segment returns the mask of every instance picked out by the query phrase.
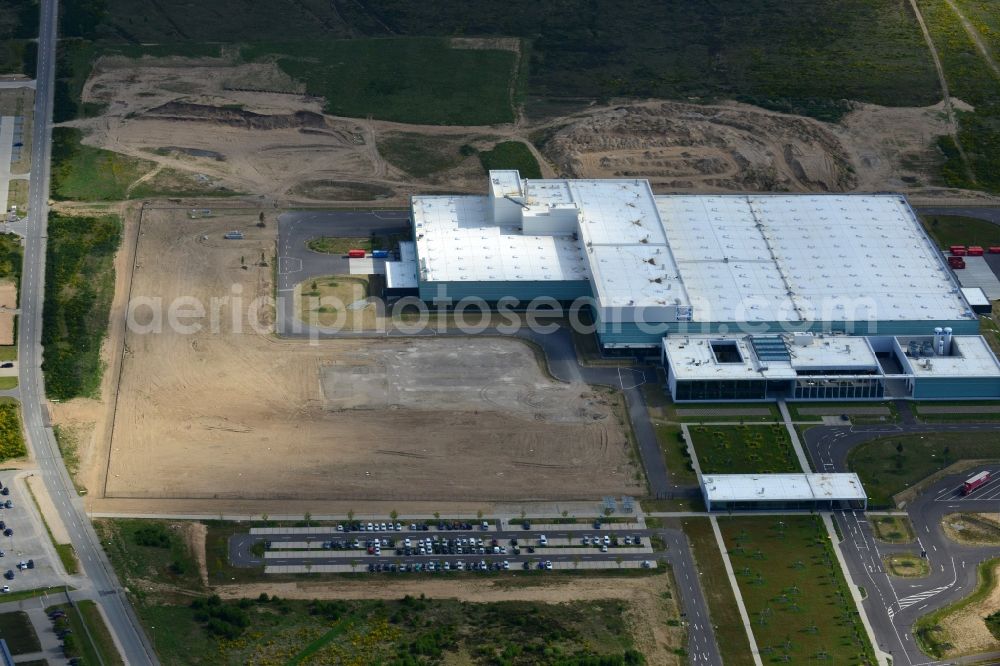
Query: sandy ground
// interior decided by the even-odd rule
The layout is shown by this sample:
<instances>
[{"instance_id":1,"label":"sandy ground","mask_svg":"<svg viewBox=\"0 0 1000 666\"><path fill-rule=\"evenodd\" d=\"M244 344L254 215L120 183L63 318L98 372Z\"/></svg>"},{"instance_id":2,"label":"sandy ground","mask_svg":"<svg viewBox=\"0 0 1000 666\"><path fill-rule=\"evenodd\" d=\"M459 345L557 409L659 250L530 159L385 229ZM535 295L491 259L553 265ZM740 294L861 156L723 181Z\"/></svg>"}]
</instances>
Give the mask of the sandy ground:
<instances>
[{"instance_id":1,"label":"sandy ground","mask_svg":"<svg viewBox=\"0 0 1000 666\"><path fill-rule=\"evenodd\" d=\"M967 198L972 194L936 187L932 177L941 158L934 146L935 137L950 132L943 104L922 108L889 108L859 103L840 123L832 124L735 103L707 105L652 101L593 107L570 116L536 121L520 117L515 124L489 127L437 127L335 117L322 114L323 100L305 95L303 86L272 65L239 63L225 58L193 59L175 58L131 60L119 57L100 58L84 89L84 99L109 105L102 116L70 123L88 129L87 143L155 161L162 166L201 176L231 189L280 201L308 203L364 199L351 184L359 183L377 192L367 203L405 205L411 194L423 192L482 192L482 173L473 158L440 173L415 178L383 160L376 145L380 138L404 133L486 148L497 140L520 139L540 158L543 176L610 177L647 177L657 192L778 191L900 191L926 198ZM528 138L546 134L543 156ZM472 40L466 47L503 46ZM969 108L959 100L951 100L956 108Z\"/></svg>"},{"instance_id":2,"label":"sandy ground","mask_svg":"<svg viewBox=\"0 0 1000 666\"><path fill-rule=\"evenodd\" d=\"M984 618L1000 610L1000 585L996 585L988 596L979 603L971 605L947 617L940 623L953 648L946 653L946 657L1000 650L1000 640L993 636L987 627ZM1000 577L1000 563L994 566L994 577Z\"/></svg>"},{"instance_id":3,"label":"sandy ground","mask_svg":"<svg viewBox=\"0 0 1000 666\"><path fill-rule=\"evenodd\" d=\"M218 298L218 329L213 331L208 314L202 323L207 329L187 334L165 327L162 333L145 333L132 326L126 337L123 372L116 405L110 461L101 456L101 436L94 434L96 455L84 457L92 496L138 500L171 499L195 512L213 504L202 500L268 500L258 511L279 512L278 500L462 501L474 496L478 500L582 499L639 492L625 439L606 394L586 386L554 384L540 372L532 349L516 341L485 338L460 342L437 340L285 342L251 329L244 316L235 327L231 311L244 312L254 298L272 294L272 267L255 265L262 251L270 262L275 230L253 227L254 210L239 217L189 220L183 211L146 211L132 284L132 303L163 301L163 310L182 297L193 298L212 312L211 298ZM68 404L56 406L57 422L101 422L100 410L86 405L74 417ZM156 502L131 502L132 511L155 513L164 505ZM223 232L242 227L245 241L224 241ZM149 307L134 310L137 325L151 323ZM265 325L272 311L264 308Z\"/></svg>"},{"instance_id":4,"label":"sandy ground","mask_svg":"<svg viewBox=\"0 0 1000 666\"><path fill-rule=\"evenodd\" d=\"M41 477L37 475L30 475L25 479L52 534L53 539L60 544L66 544L72 541L54 505Z\"/></svg>"},{"instance_id":5,"label":"sandy ground","mask_svg":"<svg viewBox=\"0 0 1000 666\"><path fill-rule=\"evenodd\" d=\"M336 584L301 582L221 586L213 589L223 598L255 598L263 593L289 598L312 599L397 599L408 594L414 596L425 595L432 598L452 598L474 603L509 601L529 601L551 603L605 599L620 599L628 602L626 620L637 647L645 656L648 664L665 665L685 663L671 651L681 645L686 630L683 626L670 627L666 620L678 618L673 587L667 575L626 578L602 578L598 577L551 579L540 585L504 585L500 579L492 580L465 579L452 581L439 579L395 580L390 587L377 580L338 580Z\"/></svg>"}]
</instances>

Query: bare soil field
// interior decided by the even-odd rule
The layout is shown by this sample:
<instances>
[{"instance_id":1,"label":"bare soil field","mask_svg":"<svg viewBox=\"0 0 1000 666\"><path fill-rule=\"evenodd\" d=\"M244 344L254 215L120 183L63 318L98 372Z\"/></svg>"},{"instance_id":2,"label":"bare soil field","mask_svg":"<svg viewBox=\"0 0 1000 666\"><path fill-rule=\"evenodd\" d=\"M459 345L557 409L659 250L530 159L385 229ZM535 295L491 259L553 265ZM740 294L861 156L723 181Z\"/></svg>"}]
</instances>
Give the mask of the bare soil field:
<instances>
[{"instance_id":1,"label":"bare soil field","mask_svg":"<svg viewBox=\"0 0 1000 666\"><path fill-rule=\"evenodd\" d=\"M481 192L483 175L476 156L458 150L467 145L483 151L499 140L525 141L540 162L544 177L648 177L656 192L791 191L899 191L924 198L967 197L965 192L938 187L935 178L942 157L934 146L936 137L950 132L943 104L922 108L890 108L860 103L836 125L737 103L707 105L654 101L592 107L568 116L535 122L522 116L515 124L489 127L428 126L335 117L322 114L323 100L303 94L304 87L273 65L240 63L230 58L144 58L104 57L98 61L84 89L84 101L107 105L103 115L68 123L88 130L87 144L158 162L164 167L202 176L230 189L293 203L346 202L381 205L404 205L411 194L422 192ZM379 152L382 142L401 137L424 137L426 152L440 162L431 171L419 155L390 160ZM969 109L959 100L952 100L956 108Z\"/></svg>"},{"instance_id":2,"label":"bare soil field","mask_svg":"<svg viewBox=\"0 0 1000 666\"><path fill-rule=\"evenodd\" d=\"M646 177L658 192L687 191L865 191L885 189L909 190L930 184L928 176L939 158L932 146L935 137L949 131L940 105L923 109L858 105L839 125L773 112L738 103L708 106L670 102L648 102L596 112L567 124L551 135L545 147L546 154L567 174L577 177Z\"/></svg>"},{"instance_id":3,"label":"bare soil field","mask_svg":"<svg viewBox=\"0 0 1000 666\"><path fill-rule=\"evenodd\" d=\"M20 138L23 145L20 149L18 159L13 159L10 168L10 174L26 174L30 169L30 163L32 134L32 124L34 104L34 89L27 87L0 89L0 115L7 116L19 116L23 118L23 128Z\"/></svg>"},{"instance_id":4,"label":"bare soil field","mask_svg":"<svg viewBox=\"0 0 1000 666\"><path fill-rule=\"evenodd\" d=\"M105 484L94 484L99 498L190 500L190 510L211 505L200 500L427 500L458 501L473 497L480 501L587 498L640 492L624 433L612 413L612 399L603 389L553 383L539 369L533 350L519 341L500 339L447 339L307 341L278 340L269 333L273 306L249 307L253 299L267 299L273 292L274 228L256 228L254 211L207 219L189 220L184 210L147 210L142 223L131 290L133 325L128 328ZM142 327L154 328L153 305L180 303L204 303L205 317L179 317L181 325L202 324L202 330L181 331L164 323L162 332L143 332ZM244 229L245 241L225 241L222 235L231 228ZM250 326L247 310L259 310L259 327ZM100 477L100 456L91 461ZM152 502L144 510L158 511L160 503ZM278 511L271 501L260 510Z\"/></svg>"}]
</instances>

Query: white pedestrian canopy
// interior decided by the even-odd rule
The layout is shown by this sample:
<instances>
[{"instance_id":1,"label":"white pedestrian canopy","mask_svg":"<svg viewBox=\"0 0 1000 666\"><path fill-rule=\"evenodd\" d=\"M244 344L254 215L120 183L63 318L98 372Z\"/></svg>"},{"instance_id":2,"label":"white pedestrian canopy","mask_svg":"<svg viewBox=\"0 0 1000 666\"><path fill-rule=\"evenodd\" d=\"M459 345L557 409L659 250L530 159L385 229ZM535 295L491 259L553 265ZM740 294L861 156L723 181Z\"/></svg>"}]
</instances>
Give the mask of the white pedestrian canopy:
<instances>
[{"instance_id":1,"label":"white pedestrian canopy","mask_svg":"<svg viewBox=\"0 0 1000 666\"><path fill-rule=\"evenodd\" d=\"M867 496L857 475L853 473L789 473L785 474L720 474L702 475L700 479L703 496L708 511L719 510L775 509L796 508L806 509L867 508Z\"/></svg>"}]
</instances>

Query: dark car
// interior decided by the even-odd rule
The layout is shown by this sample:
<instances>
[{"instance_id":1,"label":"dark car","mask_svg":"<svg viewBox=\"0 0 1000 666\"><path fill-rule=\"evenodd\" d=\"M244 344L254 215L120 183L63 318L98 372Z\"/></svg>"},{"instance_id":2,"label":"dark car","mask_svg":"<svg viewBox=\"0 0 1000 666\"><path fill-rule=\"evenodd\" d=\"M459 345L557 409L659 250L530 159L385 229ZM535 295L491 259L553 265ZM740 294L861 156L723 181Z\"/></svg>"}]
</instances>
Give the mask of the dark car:
<instances>
[{"instance_id":1,"label":"dark car","mask_svg":"<svg viewBox=\"0 0 1000 666\"><path fill-rule=\"evenodd\" d=\"M5 496L9 495L10 490L6 487L0 489L0 495L4 495Z\"/></svg>"},{"instance_id":2,"label":"dark car","mask_svg":"<svg viewBox=\"0 0 1000 666\"><path fill-rule=\"evenodd\" d=\"M29 569L33 569L34 567L34 563L33 559L29 559L27 562L27 568Z\"/></svg>"},{"instance_id":3,"label":"dark car","mask_svg":"<svg viewBox=\"0 0 1000 666\"><path fill-rule=\"evenodd\" d=\"M593 528L596 529L600 529L601 527L601 521L599 520L595 520L593 524Z\"/></svg>"},{"instance_id":4,"label":"dark car","mask_svg":"<svg viewBox=\"0 0 1000 666\"><path fill-rule=\"evenodd\" d=\"M525 530L530 530L531 528L531 523L526 520L522 522L522 529Z\"/></svg>"},{"instance_id":5,"label":"dark car","mask_svg":"<svg viewBox=\"0 0 1000 666\"><path fill-rule=\"evenodd\" d=\"M13 535L13 530L10 528L8 528L3 531L4 536L8 536L9 537Z\"/></svg>"},{"instance_id":6,"label":"dark car","mask_svg":"<svg viewBox=\"0 0 1000 666\"><path fill-rule=\"evenodd\" d=\"M10 580L14 579L15 575L13 570L8 569L4 574L4 577L9 580Z\"/></svg>"},{"instance_id":7,"label":"dark car","mask_svg":"<svg viewBox=\"0 0 1000 666\"><path fill-rule=\"evenodd\" d=\"M2 530L6 529L6 525L5 521L0 520L0 530Z\"/></svg>"},{"instance_id":8,"label":"dark car","mask_svg":"<svg viewBox=\"0 0 1000 666\"><path fill-rule=\"evenodd\" d=\"M1 364L0 363L0 368L12 368L13 366L13 362L8 361Z\"/></svg>"}]
</instances>

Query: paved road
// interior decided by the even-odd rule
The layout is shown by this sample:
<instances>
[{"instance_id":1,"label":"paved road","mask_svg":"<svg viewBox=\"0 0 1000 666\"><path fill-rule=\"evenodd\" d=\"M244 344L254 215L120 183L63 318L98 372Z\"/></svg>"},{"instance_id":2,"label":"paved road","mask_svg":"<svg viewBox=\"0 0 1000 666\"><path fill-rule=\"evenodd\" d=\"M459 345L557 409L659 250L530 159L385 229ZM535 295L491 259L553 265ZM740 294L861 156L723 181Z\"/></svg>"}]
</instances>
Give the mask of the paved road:
<instances>
[{"instance_id":1,"label":"paved road","mask_svg":"<svg viewBox=\"0 0 1000 666\"><path fill-rule=\"evenodd\" d=\"M25 240L21 296L22 315L19 324L20 389L25 433L50 495L69 533L85 574L93 586L96 596L124 653L124 658L131 664L154 664L158 662L101 547L66 471L51 429L45 425L43 415L44 387L41 369L41 334L45 271L46 225L50 176L51 128L58 6L57 0L43 0L41 8L32 153L32 167L29 193L30 209Z\"/></svg>"},{"instance_id":2,"label":"paved road","mask_svg":"<svg viewBox=\"0 0 1000 666\"><path fill-rule=\"evenodd\" d=\"M868 592L865 607L878 639L880 648L893 655L894 663L910 666L933 663L918 647L911 633L912 624L920 617L968 595L976 588L978 563L996 555L997 549L964 546L947 539L940 526L943 515L957 511L995 511L1000 499L1000 478L967 499L956 493L959 484L973 472L946 477L929 487L906 507L917 536L917 544L891 545L877 542L869 523L860 511L833 514L845 538L841 548L855 582L865 587ZM1000 424L929 424L906 423L896 426L816 427L806 431L806 447L815 465L822 471L846 471L848 452L859 444L881 436L903 433L938 432L979 432L1000 429ZM884 555L899 552L918 554L924 550L931 568L930 575L921 579L899 579L888 576L881 559ZM1000 476L1000 467L993 466L995 472Z\"/></svg>"}]
</instances>

